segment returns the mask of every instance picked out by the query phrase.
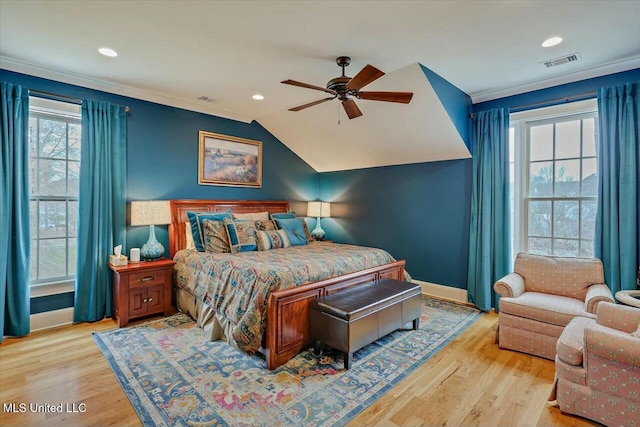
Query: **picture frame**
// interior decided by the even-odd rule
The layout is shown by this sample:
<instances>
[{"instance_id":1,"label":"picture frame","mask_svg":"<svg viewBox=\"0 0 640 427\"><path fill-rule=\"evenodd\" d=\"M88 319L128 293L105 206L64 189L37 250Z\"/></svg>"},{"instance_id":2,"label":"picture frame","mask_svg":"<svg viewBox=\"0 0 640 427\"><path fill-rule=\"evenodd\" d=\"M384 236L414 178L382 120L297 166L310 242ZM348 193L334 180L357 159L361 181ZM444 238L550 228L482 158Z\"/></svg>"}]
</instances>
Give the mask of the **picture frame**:
<instances>
[{"instance_id":1,"label":"picture frame","mask_svg":"<svg viewBox=\"0 0 640 427\"><path fill-rule=\"evenodd\" d=\"M243 138L203 131L199 131L198 172L198 184L203 185L235 186L261 188L262 184L262 142Z\"/></svg>"}]
</instances>

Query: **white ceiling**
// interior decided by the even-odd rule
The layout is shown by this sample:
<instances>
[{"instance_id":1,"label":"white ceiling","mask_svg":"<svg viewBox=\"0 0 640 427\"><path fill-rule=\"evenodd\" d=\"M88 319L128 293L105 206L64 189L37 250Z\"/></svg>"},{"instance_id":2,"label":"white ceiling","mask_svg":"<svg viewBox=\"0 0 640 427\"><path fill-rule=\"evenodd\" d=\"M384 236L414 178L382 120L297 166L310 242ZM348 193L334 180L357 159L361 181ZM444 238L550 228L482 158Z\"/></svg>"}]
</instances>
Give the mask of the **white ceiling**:
<instances>
[{"instance_id":1,"label":"white ceiling","mask_svg":"<svg viewBox=\"0 0 640 427\"><path fill-rule=\"evenodd\" d=\"M419 64L414 64L389 73L367 86L367 90L376 91L392 90L412 91L414 95L410 105L357 100L363 116L349 121L339 101L327 102L299 112L278 111L258 119L261 124L319 172L465 158L470 157L470 153L426 77ZM309 101L322 98L310 91ZM293 87L292 91L303 90Z\"/></svg>"},{"instance_id":2,"label":"white ceiling","mask_svg":"<svg viewBox=\"0 0 640 427\"><path fill-rule=\"evenodd\" d=\"M421 82L394 80L393 71L409 72L418 62L442 76L478 102L590 77L640 67L640 1L190 1L26 1L0 0L0 67L119 94L244 121L257 120L318 170L334 170L379 165L379 158L388 158L384 164L406 163L412 155L395 156L401 152L415 153L416 143L406 145L396 132L399 127L414 127L412 139L419 138L425 151L437 153L433 129L420 123L415 114L428 115L442 107L428 105L430 87L426 78ZM337 125L337 100L296 113L286 109L324 97L324 93L279 84L288 78L321 86L341 73L334 60L339 54L353 57L347 74L352 76L368 63L390 74L366 87L367 91L378 85L386 90L410 90L417 93L411 105L357 101L365 116ZM579 61L548 69L540 62L577 52L582 55ZM323 160L344 147L360 161L348 162ZM544 49L539 44L552 34L564 37L563 44ZM105 45L118 51L118 58L102 57L96 50ZM459 139L448 144L454 151L440 158L458 158ZM321 133L325 120L335 133ZM202 95L216 99L213 103L196 100ZM266 98L256 102L250 97L259 92Z\"/></svg>"}]
</instances>

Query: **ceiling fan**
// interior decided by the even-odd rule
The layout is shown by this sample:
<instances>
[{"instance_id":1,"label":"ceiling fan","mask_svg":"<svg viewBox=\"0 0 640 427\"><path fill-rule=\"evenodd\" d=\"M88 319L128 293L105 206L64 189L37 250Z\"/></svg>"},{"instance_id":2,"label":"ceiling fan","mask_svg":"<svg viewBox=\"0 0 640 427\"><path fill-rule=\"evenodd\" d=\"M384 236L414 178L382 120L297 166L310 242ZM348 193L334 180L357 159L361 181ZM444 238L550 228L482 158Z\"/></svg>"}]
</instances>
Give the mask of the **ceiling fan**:
<instances>
[{"instance_id":1,"label":"ceiling fan","mask_svg":"<svg viewBox=\"0 0 640 427\"><path fill-rule=\"evenodd\" d=\"M283 81L280 83L322 91L331 94L332 96L289 109L289 111L299 111L337 98L341 101L344 108L349 119L358 118L362 113L353 99L354 98L368 100L402 103L407 104L412 100L413 92L391 92L369 91L359 91L365 86L383 76L385 73L378 69L370 65L366 65L363 69L352 78L345 76L345 68L351 63L351 58L346 56L341 56L336 59L338 66L342 67L342 76L331 79L327 84L326 88L296 81L291 79Z\"/></svg>"}]
</instances>

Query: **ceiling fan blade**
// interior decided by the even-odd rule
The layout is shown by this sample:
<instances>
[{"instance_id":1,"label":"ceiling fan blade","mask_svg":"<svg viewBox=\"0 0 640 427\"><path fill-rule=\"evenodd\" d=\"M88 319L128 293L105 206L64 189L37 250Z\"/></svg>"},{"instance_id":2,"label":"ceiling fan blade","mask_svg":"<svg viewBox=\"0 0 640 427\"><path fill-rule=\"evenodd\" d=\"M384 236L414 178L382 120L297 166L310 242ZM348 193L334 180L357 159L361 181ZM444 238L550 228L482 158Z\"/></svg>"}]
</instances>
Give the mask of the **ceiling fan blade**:
<instances>
[{"instance_id":1,"label":"ceiling fan blade","mask_svg":"<svg viewBox=\"0 0 640 427\"><path fill-rule=\"evenodd\" d=\"M335 91L318 86L313 85L300 82L293 80L290 79L283 81L280 83L311 89L318 90L335 95L336 93Z\"/></svg>"},{"instance_id":2,"label":"ceiling fan blade","mask_svg":"<svg viewBox=\"0 0 640 427\"><path fill-rule=\"evenodd\" d=\"M362 99L368 100L381 101L401 103L408 104L411 100L413 96L413 92L385 92L366 91L362 92L358 92L358 97Z\"/></svg>"},{"instance_id":3,"label":"ceiling fan blade","mask_svg":"<svg viewBox=\"0 0 640 427\"><path fill-rule=\"evenodd\" d=\"M309 103L292 108L289 109L289 111L299 111L319 104L333 99L336 97L330 97L323 99L319 100Z\"/></svg>"},{"instance_id":4,"label":"ceiling fan blade","mask_svg":"<svg viewBox=\"0 0 640 427\"><path fill-rule=\"evenodd\" d=\"M355 102L351 99L347 99L342 101L342 104L346 112L347 116L351 119L356 118L362 116L362 113Z\"/></svg>"},{"instance_id":5,"label":"ceiling fan blade","mask_svg":"<svg viewBox=\"0 0 640 427\"><path fill-rule=\"evenodd\" d=\"M347 85L347 89L352 90L358 90L370 83L383 76L385 73L378 69L370 65L367 65L351 79Z\"/></svg>"}]
</instances>

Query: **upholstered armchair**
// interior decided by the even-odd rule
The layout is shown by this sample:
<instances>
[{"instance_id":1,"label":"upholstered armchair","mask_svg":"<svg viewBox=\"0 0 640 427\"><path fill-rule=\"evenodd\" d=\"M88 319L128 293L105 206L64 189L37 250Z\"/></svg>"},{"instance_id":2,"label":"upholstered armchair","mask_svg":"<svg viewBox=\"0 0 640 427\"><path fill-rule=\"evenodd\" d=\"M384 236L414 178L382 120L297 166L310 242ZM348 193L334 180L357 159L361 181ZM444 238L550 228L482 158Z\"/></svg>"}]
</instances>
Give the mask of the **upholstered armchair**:
<instances>
[{"instance_id":1,"label":"upholstered armchair","mask_svg":"<svg viewBox=\"0 0 640 427\"><path fill-rule=\"evenodd\" d=\"M640 426L640 336L636 338L640 322L640 309L611 303L600 303L596 320L585 318L575 318L566 326L557 343L556 369L556 380L550 400L556 400L561 411L585 417L611 427L615 426L636 427Z\"/></svg>"},{"instance_id":2,"label":"upholstered armchair","mask_svg":"<svg viewBox=\"0 0 640 427\"><path fill-rule=\"evenodd\" d=\"M499 308L498 342L500 347L531 354L553 360L556 354L556 343L565 326L575 317L594 318L599 303L603 301L614 302L612 293L604 283L603 268L600 260L592 258L557 257L518 253L514 265L514 272L494 283L494 290L500 295Z\"/></svg>"}]
</instances>

